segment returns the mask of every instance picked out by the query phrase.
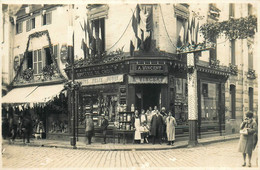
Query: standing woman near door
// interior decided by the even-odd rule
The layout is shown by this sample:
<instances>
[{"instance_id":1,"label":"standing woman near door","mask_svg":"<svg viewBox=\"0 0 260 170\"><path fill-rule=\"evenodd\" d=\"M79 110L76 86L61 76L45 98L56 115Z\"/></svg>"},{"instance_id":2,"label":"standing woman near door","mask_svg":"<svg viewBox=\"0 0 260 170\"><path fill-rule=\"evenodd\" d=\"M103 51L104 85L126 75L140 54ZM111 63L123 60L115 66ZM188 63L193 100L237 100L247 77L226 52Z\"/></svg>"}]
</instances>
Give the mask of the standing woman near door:
<instances>
[{"instance_id":1,"label":"standing woman near door","mask_svg":"<svg viewBox=\"0 0 260 170\"><path fill-rule=\"evenodd\" d=\"M136 142L140 143L141 139L141 132L140 131L141 123L139 115L138 110L135 111L134 123L133 123L135 131L135 135L134 138L135 142Z\"/></svg>"},{"instance_id":2,"label":"standing woman near door","mask_svg":"<svg viewBox=\"0 0 260 170\"><path fill-rule=\"evenodd\" d=\"M177 125L175 118L173 117L171 111L170 113L169 111L168 116L166 119L166 134L167 132L168 145L174 145L175 137L175 128Z\"/></svg>"}]
</instances>

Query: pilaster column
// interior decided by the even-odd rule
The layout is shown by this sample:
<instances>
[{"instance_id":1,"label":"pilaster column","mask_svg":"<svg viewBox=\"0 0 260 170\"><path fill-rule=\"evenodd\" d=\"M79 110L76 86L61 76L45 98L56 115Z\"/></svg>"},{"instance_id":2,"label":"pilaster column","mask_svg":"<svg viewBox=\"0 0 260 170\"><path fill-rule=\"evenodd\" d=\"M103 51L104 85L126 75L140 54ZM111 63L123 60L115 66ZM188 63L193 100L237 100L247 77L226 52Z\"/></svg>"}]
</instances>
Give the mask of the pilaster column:
<instances>
[{"instance_id":1,"label":"pilaster column","mask_svg":"<svg viewBox=\"0 0 260 170\"><path fill-rule=\"evenodd\" d=\"M195 66L195 60L194 53L187 53L187 64L188 70L187 74L188 92L188 111L189 129L189 140L188 145L190 146L194 146L198 144L197 137L197 127L198 117L197 92L197 70Z\"/></svg>"}]
</instances>

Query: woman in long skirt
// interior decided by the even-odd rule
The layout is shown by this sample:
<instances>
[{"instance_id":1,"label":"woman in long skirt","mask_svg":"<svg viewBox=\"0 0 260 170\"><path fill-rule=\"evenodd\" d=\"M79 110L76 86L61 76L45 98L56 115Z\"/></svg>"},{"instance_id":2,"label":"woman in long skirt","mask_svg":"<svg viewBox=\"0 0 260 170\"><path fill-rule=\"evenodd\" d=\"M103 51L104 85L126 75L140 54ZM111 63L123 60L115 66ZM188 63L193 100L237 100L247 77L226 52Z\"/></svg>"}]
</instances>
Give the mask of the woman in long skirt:
<instances>
[{"instance_id":1,"label":"woman in long skirt","mask_svg":"<svg viewBox=\"0 0 260 170\"><path fill-rule=\"evenodd\" d=\"M253 118L253 114L252 112L248 112L245 119L241 124L240 128L241 130L245 130L247 133L242 134L242 133L240 134L239 147L238 151L243 153L244 164L243 162L242 166L246 166L246 154L248 154L248 158L249 162L248 166L251 167L251 160L252 152L254 148L253 140L254 138L254 134L255 134L257 129L257 125L255 121L251 118Z\"/></svg>"},{"instance_id":2,"label":"woman in long skirt","mask_svg":"<svg viewBox=\"0 0 260 170\"><path fill-rule=\"evenodd\" d=\"M171 112L169 112L168 117L166 119L166 130L168 141L168 145L174 145L175 137L175 128L177 125L175 118L173 117Z\"/></svg>"},{"instance_id":3,"label":"woman in long skirt","mask_svg":"<svg viewBox=\"0 0 260 170\"><path fill-rule=\"evenodd\" d=\"M139 143L140 143L141 139L141 134L140 130L141 124L139 116L138 110L135 111L134 125L135 131L135 135L134 140Z\"/></svg>"}]
</instances>

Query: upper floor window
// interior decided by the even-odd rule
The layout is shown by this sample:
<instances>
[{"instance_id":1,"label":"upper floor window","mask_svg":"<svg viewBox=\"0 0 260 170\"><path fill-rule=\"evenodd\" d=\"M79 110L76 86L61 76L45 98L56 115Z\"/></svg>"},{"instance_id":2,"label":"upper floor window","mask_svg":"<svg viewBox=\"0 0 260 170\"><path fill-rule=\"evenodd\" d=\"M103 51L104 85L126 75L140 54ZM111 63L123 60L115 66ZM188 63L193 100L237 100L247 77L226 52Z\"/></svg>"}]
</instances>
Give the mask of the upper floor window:
<instances>
[{"instance_id":1,"label":"upper floor window","mask_svg":"<svg viewBox=\"0 0 260 170\"><path fill-rule=\"evenodd\" d=\"M248 15L252 15L253 13L253 8L252 4L248 4Z\"/></svg>"},{"instance_id":2,"label":"upper floor window","mask_svg":"<svg viewBox=\"0 0 260 170\"><path fill-rule=\"evenodd\" d=\"M235 4L234 3L230 3L229 6L229 16L230 18L234 18L235 16Z\"/></svg>"},{"instance_id":3,"label":"upper floor window","mask_svg":"<svg viewBox=\"0 0 260 170\"><path fill-rule=\"evenodd\" d=\"M177 43L177 47L182 47L180 46L184 45L185 40L184 39L184 31L185 33L184 29L184 25L186 20L182 18L178 17L177 18L177 36L178 38Z\"/></svg>"},{"instance_id":4,"label":"upper floor window","mask_svg":"<svg viewBox=\"0 0 260 170\"><path fill-rule=\"evenodd\" d=\"M248 44L248 67L249 69L253 69L253 49L251 48L253 48L252 45L253 44Z\"/></svg>"},{"instance_id":5,"label":"upper floor window","mask_svg":"<svg viewBox=\"0 0 260 170\"><path fill-rule=\"evenodd\" d=\"M52 13L50 12L43 14L42 19L42 25L48 25L52 23Z\"/></svg>"},{"instance_id":6,"label":"upper floor window","mask_svg":"<svg viewBox=\"0 0 260 170\"><path fill-rule=\"evenodd\" d=\"M23 22L17 22L16 25L16 34L22 33L23 29Z\"/></svg>"},{"instance_id":7,"label":"upper floor window","mask_svg":"<svg viewBox=\"0 0 260 170\"><path fill-rule=\"evenodd\" d=\"M42 57L42 53L41 49L39 50L35 50L33 53L33 64L34 74L38 74L42 73L43 64Z\"/></svg>"},{"instance_id":8,"label":"upper floor window","mask_svg":"<svg viewBox=\"0 0 260 170\"><path fill-rule=\"evenodd\" d=\"M216 44L216 47L214 49L210 49L209 51L210 57L210 62L212 60L216 61L217 59L217 44L216 37L213 41L214 44Z\"/></svg>"},{"instance_id":9,"label":"upper floor window","mask_svg":"<svg viewBox=\"0 0 260 170\"><path fill-rule=\"evenodd\" d=\"M102 54L100 53L104 52L105 48L105 18L102 18L98 19L92 20L92 24L93 36L95 43L94 41L94 44L92 40L90 47L92 51L96 54Z\"/></svg>"},{"instance_id":10,"label":"upper floor window","mask_svg":"<svg viewBox=\"0 0 260 170\"><path fill-rule=\"evenodd\" d=\"M31 51L27 53L27 58L26 62L27 66L27 69L33 69L33 52Z\"/></svg>"},{"instance_id":11,"label":"upper floor window","mask_svg":"<svg viewBox=\"0 0 260 170\"><path fill-rule=\"evenodd\" d=\"M218 21L220 15L220 11L217 7L215 3L210 3L209 6L208 19L211 19L215 21Z\"/></svg>"},{"instance_id":12,"label":"upper floor window","mask_svg":"<svg viewBox=\"0 0 260 170\"><path fill-rule=\"evenodd\" d=\"M35 28L35 18L32 18L26 21L26 30L27 32L30 31L30 30Z\"/></svg>"},{"instance_id":13,"label":"upper floor window","mask_svg":"<svg viewBox=\"0 0 260 170\"><path fill-rule=\"evenodd\" d=\"M231 48L230 46L231 50L231 64L235 65L236 63L235 49L235 40L231 40L230 43L231 41Z\"/></svg>"},{"instance_id":14,"label":"upper floor window","mask_svg":"<svg viewBox=\"0 0 260 170\"><path fill-rule=\"evenodd\" d=\"M254 91L252 87L249 87L248 93L249 103L249 111L253 111L253 99Z\"/></svg>"}]
</instances>

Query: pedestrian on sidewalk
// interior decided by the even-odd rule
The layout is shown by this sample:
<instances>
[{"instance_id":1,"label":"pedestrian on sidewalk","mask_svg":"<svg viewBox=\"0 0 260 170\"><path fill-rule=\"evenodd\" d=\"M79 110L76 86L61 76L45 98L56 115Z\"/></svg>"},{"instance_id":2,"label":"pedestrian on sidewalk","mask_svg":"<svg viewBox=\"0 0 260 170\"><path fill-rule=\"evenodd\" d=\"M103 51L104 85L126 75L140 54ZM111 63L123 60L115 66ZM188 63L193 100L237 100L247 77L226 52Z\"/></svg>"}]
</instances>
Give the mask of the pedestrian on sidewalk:
<instances>
[{"instance_id":1,"label":"pedestrian on sidewalk","mask_svg":"<svg viewBox=\"0 0 260 170\"><path fill-rule=\"evenodd\" d=\"M92 118L90 114L91 113L86 113L86 130L85 128L86 137L87 139L85 140L89 140L88 141L87 145L88 143L90 146L91 142L91 139L94 134L94 123Z\"/></svg>"},{"instance_id":2,"label":"pedestrian on sidewalk","mask_svg":"<svg viewBox=\"0 0 260 170\"><path fill-rule=\"evenodd\" d=\"M161 144L162 129L163 123L163 118L157 109L157 106L155 106L154 109L154 113L156 113L152 116L151 123L151 128L150 126L151 135L153 138L153 144L155 144L156 137L159 141L159 144Z\"/></svg>"},{"instance_id":3,"label":"pedestrian on sidewalk","mask_svg":"<svg viewBox=\"0 0 260 170\"><path fill-rule=\"evenodd\" d=\"M135 115L133 125L134 125L135 133L134 139L135 143L138 142L136 143L140 143L141 139L141 131L140 133L141 122L139 117L139 113L138 110L135 110Z\"/></svg>"},{"instance_id":4,"label":"pedestrian on sidewalk","mask_svg":"<svg viewBox=\"0 0 260 170\"><path fill-rule=\"evenodd\" d=\"M162 117L163 117L162 133L162 140L163 142L166 141L166 136L167 138L166 131L166 119L168 115L167 115L165 107L163 107L161 108L161 112L160 112Z\"/></svg>"},{"instance_id":5,"label":"pedestrian on sidewalk","mask_svg":"<svg viewBox=\"0 0 260 170\"><path fill-rule=\"evenodd\" d=\"M242 152L243 154L244 164L243 162L242 166L246 166L246 154L248 154L248 159L249 163L248 166L251 167L251 162L252 152L254 148L253 142L253 138L254 134L256 131L257 125L255 121L253 119L253 112L250 111L246 113L246 117L244 121L241 123L240 128L241 129L240 133L239 148L239 152Z\"/></svg>"},{"instance_id":6,"label":"pedestrian on sidewalk","mask_svg":"<svg viewBox=\"0 0 260 170\"><path fill-rule=\"evenodd\" d=\"M27 140L26 143L30 143L30 137L32 133L32 122L31 115L29 111L30 110L25 110L23 114L21 126L23 135L23 143L25 143L25 139Z\"/></svg>"},{"instance_id":7,"label":"pedestrian on sidewalk","mask_svg":"<svg viewBox=\"0 0 260 170\"><path fill-rule=\"evenodd\" d=\"M101 119L101 128L103 132L103 139L104 139L102 144L106 144L106 140L107 128L109 124L107 118L106 120L105 114L100 115L102 116Z\"/></svg>"},{"instance_id":8,"label":"pedestrian on sidewalk","mask_svg":"<svg viewBox=\"0 0 260 170\"><path fill-rule=\"evenodd\" d=\"M170 113L169 111L168 116L166 119L166 130L168 142L168 145L172 145L172 146L174 145L175 137L175 128L177 125L175 118L173 117L171 111Z\"/></svg>"}]
</instances>

